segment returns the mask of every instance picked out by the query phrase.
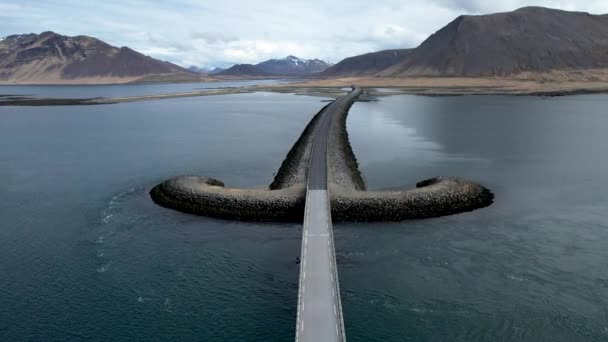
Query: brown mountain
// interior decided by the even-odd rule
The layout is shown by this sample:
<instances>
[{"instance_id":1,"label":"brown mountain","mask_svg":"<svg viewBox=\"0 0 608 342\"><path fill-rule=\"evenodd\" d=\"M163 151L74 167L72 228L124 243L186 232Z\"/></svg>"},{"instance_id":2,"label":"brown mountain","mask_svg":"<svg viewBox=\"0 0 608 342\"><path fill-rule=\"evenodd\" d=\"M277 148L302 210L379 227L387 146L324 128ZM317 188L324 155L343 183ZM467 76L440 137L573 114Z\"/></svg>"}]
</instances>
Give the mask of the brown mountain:
<instances>
[{"instance_id":1,"label":"brown mountain","mask_svg":"<svg viewBox=\"0 0 608 342\"><path fill-rule=\"evenodd\" d=\"M39 34L13 35L0 40L0 82L13 83L120 83L150 78L174 78L195 77L193 72L168 62L162 61L146 56L127 47L118 48L110 45L98 39L86 36L69 37L50 32Z\"/></svg>"},{"instance_id":2,"label":"brown mountain","mask_svg":"<svg viewBox=\"0 0 608 342\"><path fill-rule=\"evenodd\" d=\"M248 77L268 77L272 76L272 75L262 70L256 66L251 64L237 64L220 72L214 75L221 76L230 76L247 78Z\"/></svg>"},{"instance_id":3,"label":"brown mountain","mask_svg":"<svg viewBox=\"0 0 608 342\"><path fill-rule=\"evenodd\" d=\"M386 50L375 52L365 54L347 58L332 66L318 75L322 77L338 77L361 76L370 76L378 73L405 60L412 50L413 49L396 49L394 50Z\"/></svg>"},{"instance_id":4,"label":"brown mountain","mask_svg":"<svg viewBox=\"0 0 608 342\"><path fill-rule=\"evenodd\" d=\"M608 15L592 15L587 13L566 11L537 7L527 7L511 12L477 16L461 16L431 36L415 49L407 59L379 73L384 76L500 76L526 72L547 72L553 70L608 68Z\"/></svg>"}]
</instances>

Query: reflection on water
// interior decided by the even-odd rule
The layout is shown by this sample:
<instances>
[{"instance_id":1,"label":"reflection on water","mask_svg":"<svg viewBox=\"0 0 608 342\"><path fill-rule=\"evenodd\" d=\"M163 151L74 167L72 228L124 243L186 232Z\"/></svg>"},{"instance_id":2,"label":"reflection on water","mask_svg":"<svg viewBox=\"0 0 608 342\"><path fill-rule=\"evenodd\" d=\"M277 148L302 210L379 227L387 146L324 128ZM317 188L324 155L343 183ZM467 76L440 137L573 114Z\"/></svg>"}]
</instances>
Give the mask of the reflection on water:
<instances>
[{"instance_id":1,"label":"reflection on water","mask_svg":"<svg viewBox=\"0 0 608 342\"><path fill-rule=\"evenodd\" d=\"M293 338L297 295L298 266L293 262L298 254L301 234L298 225L236 223L186 215L156 206L149 198L148 190L163 179L182 174L206 175L219 178L234 187L266 187L303 128L323 104L320 98L266 93L257 93L94 106L40 107L0 107L0 193L4 199L0 204L0 304L0 341L285 341Z\"/></svg>"},{"instance_id":2,"label":"reflection on water","mask_svg":"<svg viewBox=\"0 0 608 342\"><path fill-rule=\"evenodd\" d=\"M234 81L199 83L167 83L145 84L127 84L105 85L64 85L42 86L30 85L26 86L0 85L0 95L21 95L30 97L51 98L85 98L108 97L122 97L152 95L200 91L207 89L211 89L231 87L240 87L256 85L288 83L295 80L245 80L243 81Z\"/></svg>"},{"instance_id":3,"label":"reflection on water","mask_svg":"<svg viewBox=\"0 0 608 342\"><path fill-rule=\"evenodd\" d=\"M346 325L349 341L390 341L413 340L446 341L605 341L608 337L608 320L604 309L608 304L608 272L604 265L608 252L605 245L608 240L608 196L603 189L608 188L608 161L600 156L608 141L602 129L608 125L605 113L608 96L583 96L549 99L526 97L441 97L396 96L374 103L356 103L348 120L351 141L366 179L372 187L387 187L415 182L435 175L460 176L481 182L496 193L496 204L475 212L429 220L384 224L346 224L338 226L336 235L341 282L346 288L344 295Z\"/></svg>"},{"instance_id":4,"label":"reflection on water","mask_svg":"<svg viewBox=\"0 0 608 342\"><path fill-rule=\"evenodd\" d=\"M0 341L285 341L294 339L298 270L294 261L300 250L301 229L299 224L254 224L216 220L183 214L153 205L147 193L152 186L173 175L188 174L214 176L235 187L267 187L287 152L312 116L323 106L319 98L263 93L257 93L94 106L42 107L0 107L0 218ZM349 135L366 180L371 189L404 186L436 175L461 176L480 182L496 192L496 202L488 208L455 216L397 223L339 224L334 227L348 341L604 341L608 339L608 248L608 194L608 162L601 153L608 142L603 128L608 127L607 96L580 96L547 100L527 97L420 97L403 95L355 105L348 120Z\"/></svg>"}]
</instances>

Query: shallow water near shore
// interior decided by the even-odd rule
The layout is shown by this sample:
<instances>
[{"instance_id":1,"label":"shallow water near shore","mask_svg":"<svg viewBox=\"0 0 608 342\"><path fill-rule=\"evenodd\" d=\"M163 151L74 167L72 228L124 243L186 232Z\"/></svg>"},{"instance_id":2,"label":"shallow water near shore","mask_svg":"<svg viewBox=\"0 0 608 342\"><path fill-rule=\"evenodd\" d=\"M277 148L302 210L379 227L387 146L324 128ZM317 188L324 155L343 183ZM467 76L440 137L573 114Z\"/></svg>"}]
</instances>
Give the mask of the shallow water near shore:
<instances>
[{"instance_id":1,"label":"shallow water near shore","mask_svg":"<svg viewBox=\"0 0 608 342\"><path fill-rule=\"evenodd\" d=\"M53 341L288 341L294 339L298 269L294 261L299 252L301 228L296 224L249 224L196 217L158 207L150 201L147 190L168 177L183 174L209 175L236 187L265 187L310 118L323 106L322 98L266 93L255 93L93 106L0 107L0 194L6 199L0 203L0 341L36 340ZM347 337L349 341L602 341L608 339L608 248L608 194L608 162L605 158L608 96L600 95L556 98L475 96L434 98L404 95L354 105L348 120L349 135L369 189L411 185L434 176L459 176L478 181L495 192L497 200L491 207L460 215L413 222L335 225L335 234Z\"/></svg>"},{"instance_id":2,"label":"shallow water near shore","mask_svg":"<svg viewBox=\"0 0 608 342\"><path fill-rule=\"evenodd\" d=\"M81 99L103 97L107 98L141 96L203 91L221 88L227 88L244 87L256 85L267 85L294 82L294 80L261 80L227 81L200 83L166 83L132 84L96 85L54 85L50 86L46 85L0 85L0 95L21 96L36 98L51 98L74 99Z\"/></svg>"}]
</instances>

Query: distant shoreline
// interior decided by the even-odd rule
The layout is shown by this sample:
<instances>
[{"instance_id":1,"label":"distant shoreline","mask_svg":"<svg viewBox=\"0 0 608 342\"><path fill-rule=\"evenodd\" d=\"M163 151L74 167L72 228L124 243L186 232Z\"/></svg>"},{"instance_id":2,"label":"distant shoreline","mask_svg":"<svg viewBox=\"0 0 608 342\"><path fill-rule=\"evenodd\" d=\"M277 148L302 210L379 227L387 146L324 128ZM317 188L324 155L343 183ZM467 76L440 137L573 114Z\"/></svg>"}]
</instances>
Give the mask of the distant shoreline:
<instances>
[{"instance_id":1,"label":"distant shoreline","mask_svg":"<svg viewBox=\"0 0 608 342\"><path fill-rule=\"evenodd\" d=\"M602 93L608 93L608 73L597 73L595 78L582 77L578 78L568 74L558 74L546 73L538 74L520 75L516 77L351 77L320 79L304 82L278 85L272 87L279 91L283 88L323 88L348 87L354 84L366 88L385 88L397 90L405 94L444 96L453 95L518 95L541 96L557 96Z\"/></svg>"},{"instance_id":2,"label":"distant shoreline","mask_svg":"<svg viewBox=\"0 0 608 342\"><path fill-rule=\"evenodd\" d=\"M141 77L98 77L70 79L43 79L36 81L18 81L0 80L0 86L70 86L131 85L156 84L172 84L195 83L239 82L244 81L275 80L283 80L290 79L296 81L315 79L308 75L284 75L278 74L266 76L237 76L205 75L201 74L196 76L188 75L149 75Z\"/></svg>"},{"instance_id":3,"label":"distant shoreline","mask_svg":"<svg viewBox=\"0 0 608 342\"><path fill-rule=\"evenodd\" d=\"M527 80L491 78L436 77L414 78L353 78L323 79L313 80L297 83L247 86L249 87L221 88L201 91L107 98L36 98L20 95L0 95L0 106L42 106L65 105L95 105L189 97L209 96L261 92L289 93L301 95L336 98L346 92L342 89L354 84L365 88L369 99L380 97L405 94L427 96L497 95L516 96L539 96L548 97L608 93L608 81L574 81L542 82ZM6 84L0 84L0 86L9 86Z\"/></svg>"}]
</instances>

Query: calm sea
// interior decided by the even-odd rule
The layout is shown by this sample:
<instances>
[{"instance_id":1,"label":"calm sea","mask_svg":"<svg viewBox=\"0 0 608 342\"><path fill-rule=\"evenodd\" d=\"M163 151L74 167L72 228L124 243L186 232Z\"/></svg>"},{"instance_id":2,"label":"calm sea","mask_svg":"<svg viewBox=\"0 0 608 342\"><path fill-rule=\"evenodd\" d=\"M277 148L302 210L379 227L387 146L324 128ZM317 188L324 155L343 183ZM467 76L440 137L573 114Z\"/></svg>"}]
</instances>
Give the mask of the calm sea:
<instances>
[{"instance_id":1,"label":"calm sea","mask_svg":"<svg viewBox=\"0 0 608 342\"><path fill-rule=\"evenodd\" d=\"M267 85L294 82L294 80L246 80L244 81L232 81L201 83L163 83L141 84L103 85L64 85L42 86L10 86L0 85L0 95L19 95L38 98L84 98L107 97L120 97L135 96L154 95L185 92L192 92L216 89L221 88L230 88L257 85Z\"/></svg>"},{"instance_id":2,"label":"calm sea","mask_svg":"<svg viewBox=\"0 0 608 342\"><path fill-rule=\"evenodd\" d=\"M0 341L292 341L294 336L299 266L294 261L299 252L301 228L298 224L256 224L216 220L183 214L156 206L147 195L150 188L166 178L184 173L216 177L233 187L265 187L310 118L324 105L321 98L281 94L257 93L92 106L38 107L0 107ZM334 225L348 341L604 341L608 339L608 161L605 157L608 96L600 95L556 98L475 96L434 98L403 95L385 98L378 102L355 104L348 119L349 135L369 188L379 189L408 185L436 175L460 176L478 181L494 191L497 201L489 208L455 216L412 222ZM14 93L51 94L53 87L14 89ZM131 85L133 94L148 92Z\"/></svg>"}]
</instances>

